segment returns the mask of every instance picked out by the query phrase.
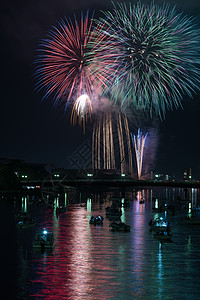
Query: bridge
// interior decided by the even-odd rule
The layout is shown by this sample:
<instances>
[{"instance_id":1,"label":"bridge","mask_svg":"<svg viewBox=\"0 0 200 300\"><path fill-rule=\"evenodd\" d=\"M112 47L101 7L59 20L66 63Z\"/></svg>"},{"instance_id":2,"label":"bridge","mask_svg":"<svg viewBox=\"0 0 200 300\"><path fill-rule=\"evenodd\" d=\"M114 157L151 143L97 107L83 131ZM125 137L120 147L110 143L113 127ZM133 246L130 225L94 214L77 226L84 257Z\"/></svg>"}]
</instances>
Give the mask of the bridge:
<instances>
[{"instance_id":1,"label":"bridge","mask_svg":"<svg viewBox=\"0 0 200 300\"><path fill-rule=\"evenodd\" d=\"M89 177L90 178L80 179L81 178L73 179L64 178L62 179L49 179L49 178L41 180L26 180L20 181L24 187L33 186L40 188L45 186L46 187L54 187L63 186L74 187L83 189L85 187L90 188L101 187L111 187L128 188L135 187L156 186L169 187L192 188L200 188L200 183L196 181L191 181L186 182L180 181L181 182L175 181L164 181L142 180L135 180L130 178L112 179L100 179Z\"/></svg>"}]
</instances>

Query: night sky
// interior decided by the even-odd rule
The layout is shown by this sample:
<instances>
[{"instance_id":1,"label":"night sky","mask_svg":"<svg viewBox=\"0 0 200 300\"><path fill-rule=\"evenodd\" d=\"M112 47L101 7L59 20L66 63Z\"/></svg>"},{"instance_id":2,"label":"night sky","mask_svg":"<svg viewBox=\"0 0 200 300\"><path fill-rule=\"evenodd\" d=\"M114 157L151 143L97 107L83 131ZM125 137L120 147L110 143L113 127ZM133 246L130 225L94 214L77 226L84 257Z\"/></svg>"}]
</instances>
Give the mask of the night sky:
<instances>
[{"instance_id":1,"label":"night sky","mask_svg":"<svg viewBox=\"0 0 200 300\"><path fill-rule=\"evenodd\" d=\"M73 17L73 13L78 13L82 9L85 13L88 7L91 11L95 8L96 14L102 9L112 8L110 1L104 0L71 1L67 0L45 0L11 1L3 0L1 7L1 81L2 85L1 89L0 132L1 138L0 157L23 159L28 162L53 164L59 167L68 167L67 158L74 151L91 135L91 129L84 135L80 127L70 125L69 116L60 108L54 110L51 100L41 103L42 93L37 95L34 89L35 85L33 73L34 71L33 64L39 42L59 19L65 16ZM184 109L179 109L167 113L165 120L159 121L157 127L158 133L155 169L162 172L181 177L185 167L191 167L194 178L200 179L200 158L199 154L200 140L199 130L200 126L200 93L195 95L193 99L186 97L183 102ZM196 17L196 23L200 25L200 0L171 0L166 2L177 6L177 11L183 11L184 15ZM155 1L156 4L161 4L165 1Z\"/></svg>"}]
</instances>

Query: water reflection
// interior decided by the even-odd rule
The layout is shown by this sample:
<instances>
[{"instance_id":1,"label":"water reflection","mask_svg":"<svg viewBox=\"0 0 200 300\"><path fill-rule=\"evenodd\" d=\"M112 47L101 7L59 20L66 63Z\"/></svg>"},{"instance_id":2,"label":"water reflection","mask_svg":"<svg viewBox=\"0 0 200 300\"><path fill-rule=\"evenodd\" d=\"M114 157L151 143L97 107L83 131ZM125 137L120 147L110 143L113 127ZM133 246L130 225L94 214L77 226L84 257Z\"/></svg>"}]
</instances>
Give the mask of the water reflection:
<instances>
[{"instance_id":1,"label":"water reflection","mask_svg":"<svg viewBox=\"0 0 200 300\"><path fill-rule=\"evenodd\" d=\"M87 200L87 211L90 212L91 212L91 208L92 200L93 199L89 198Z\"/></svg>"},{"instance_id":2,"label":"water reflection","mask_svg":"<svg viewBox=\"0 0 200 300\"><path fill-rule=\"evenodd\" d=\"M103 193L88 193L77 194L77 201L70 201L67 195L51 197L52 207L40 205L38 199L34 199L34 204L32 197L23 196L17 210L29 212L37 218L37 225L35 229L17 232L13 237L17 243L16 260L18 296L25 299L31 297L40 299L167 299L169 292L171 299L178 299L180 294L185 295L185 299L189 299L193 295L194 300L199 292L200 279L195 275L200 273L200 254L199 243L200 233L198 227L189 228L179 224L178 220L182 212L169 217L173 236L173 243L167 244L161 243L153 238L153 234L149 232L148 223L152 217L160 216L160 213L153 213L152 208L155 203L152 199L162 200L161 195L167 198L168 202L180 207L177 195L184 196L183 189L142 189L137 191L137 197L134 192L121 194ZM106 217L105 207L110 206L113 201L119 201L122 210L121 221L131 225L131 232L112 232L109 226L111 221ZM33 251L32 243L35 232L44 227L53 232L55 239L55 248L49 252ZM192 203L190 209L199 206L199 191L194 189L191 193L191 200L185 203ZM92 214L104 216L103 226L95 226L89 223ZM68 206L63 214L56 214L56 208L63 204ZM130 206L123 205L128 201ZM141 199L145 199L144 203L140 203ZM177 280L180 284L176 288Z\"/></svg>"},{"instance_id":3,"label":"water reflection","mask_svg":"<svg viewBox=\"0 0 200 300\"><path fill-rule=\"evenodd\" d=\"M27 200L28 196L26 197L22 197L22 202L21 200L22 206L22 207L21 211L25 213L27 213L28 209L27 211Z\"/></svg>"},{"instance_id":4,"label":"water reflection","mask_svg":"<svg viewBox=\"0 0 200 300\"><path fill-rule=\"evenodd\" d=\"M143 203L142 205L137 201L135 201L134 204L133 208L136 213L134 215L132 219L131 234L131 245L133 250L131 254L132 254L131 264L133 272L133 276L134 282L135 282L137 287L136 290L137 293L141 294L144 286L145 270L145 250L144 252L145 246L145 222L144 207ZM139 194L138 200L142 198L145 194L139 193Z\"/></svg>"},{"instance_id":5,"label":"water reflection","mask_svg":"<svg viewBox=\"0 0 200 300\"><path fill-rule=\"evenodd\" d=\"M122 212L121 218L121 222L126 223L125 212L124 203L125 205L125 198L122 198L121 201L121 214Z\"/></svg>"},{"instance_id":6,"label":"water reflection","mask_svg":"<svg viewBox=\"0 0 200 300\"><path fill-rule=\"evenodd\" d=\"M159 299L162 299L163 285L163 269L162 254L162 244L163 243L159 242L158 251L158 295Z\"/></svg>"}]
</instances>

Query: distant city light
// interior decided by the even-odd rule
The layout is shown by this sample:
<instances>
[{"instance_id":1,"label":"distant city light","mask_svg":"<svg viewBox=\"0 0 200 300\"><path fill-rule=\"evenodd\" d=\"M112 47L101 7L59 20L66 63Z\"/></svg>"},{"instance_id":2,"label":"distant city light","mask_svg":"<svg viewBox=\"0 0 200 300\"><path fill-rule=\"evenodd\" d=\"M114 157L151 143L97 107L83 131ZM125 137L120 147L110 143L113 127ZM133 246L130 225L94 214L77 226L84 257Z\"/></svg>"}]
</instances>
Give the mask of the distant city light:
<instances>
[{"instance_id":1,"label":"distant city light","mask_svg":"<svg viewBox=\"0 0 200 300\"><path fill-rule=\"evenodd\" d=\"M87 173L88 178L89 177L92 177L94 175L91 173Z\"/></svg>"},{"instance_id":2,"label":"distant city light","mask_svg":"<svg viewBox=\"0 0 200 300\"><path fill-rule=\"evenodd\" d=\"M121 175L121 177L125 177L126 176L123 172Z\"/></svg>"},{"instance_id":3,"label":"distant city light","mask_svg":"<svg viewBox=\"0 0 200 300\"><path fill-rule=\"evenodd\" d=\"M23 188L31 189L34 189L36 187L34 186L27 186Z\"/></svg>"}]
</instances>

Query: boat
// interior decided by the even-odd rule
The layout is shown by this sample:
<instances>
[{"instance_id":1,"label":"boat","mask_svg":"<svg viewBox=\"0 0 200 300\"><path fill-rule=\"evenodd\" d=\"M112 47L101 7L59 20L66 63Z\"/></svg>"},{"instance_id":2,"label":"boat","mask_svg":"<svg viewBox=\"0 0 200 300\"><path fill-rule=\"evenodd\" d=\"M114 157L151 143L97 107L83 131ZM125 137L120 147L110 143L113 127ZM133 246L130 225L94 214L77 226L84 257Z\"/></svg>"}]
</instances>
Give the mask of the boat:
<instances>
[{"instance_id":1,"label":"boat","mask_svg":"<svg viewBox=\"0 0 200 300\"><path fill-rule=\"evenodd\" d=\"M31 218L29 219L22 219L22 220L17 222L16 227L17 225L17 228L25 229L27 228L31 228L35 226L36 224L36 222Z\"/></svg>"},{"instance_id":2,"label":"boat","mask_svg":"<svg viewBox=\"0 0 200 300\"><path fill-rule=\"evenodd\" d=\"M162 217L159 217L153 220L151 219L148 224L151 230L156 232L160 232L165 231L170 232L171 230L169 223L166 219Z\"/></svg>"},{"instance_id":3,"label":"boat","mask_svg":"<svg viewBox=\"0 0 200 300\"><path fill-rule=\"evenodd\" d=\"M108 226L112 227L112 231L120 231L129 232L130 230L130 226L122 222L116 223L118 222L113 222Z\"/></svg>"},{"instance_id":4,"label":"boat","mask_svg":"<svg viewBox=\"0 0 200 300\"><path fill-rule=\"evenodd\" d=\"M52 249L54 246L54 240L53 233L49 232L45 229L41 232L37 232L34 239L33 244L33 246L34 248L43 250Z\"/></svg>"},{"instance_id":5,"label":"boat","mask_svg":"<svg viewBox=\"0 0 200 300\"><path fill-rule=\"evenodd\" d=\"M19 228L24 229L34 227L36 224L35 220L29 216L31 215L27 213L23 213L16 216L16 224L17 228Z\"/></svg>"},{"instance_id":6,"label":"boat","mask_svg":"<svg viewBox=\"0 0 200 300\"><path fill-rule=\"evenodd\" d=\"M145 200L144 198L139 201L140 204L144 204Z\"/></svg>"},{"instance_id":7,"label":"boat","mask_svg":"<svg viewBox=\"0 0 200 300\"><path fill-rule=\"evenodd\" d=\"M159 231L154 234L154 238L160 241L171 241L171 239L172 235L166 231Z\"/></svg>"},{"instance_id":8,"label":"boat","mask_svg":"<svg viewBox=\"0 0 200 300\"><path fill-rule=\"evenodd\" d=\"M102 225L103 223L103 217L101 216L96 216L92 215L92 216L89 223L91 224L98 225Z\"/></svg>"}]
</instances>

